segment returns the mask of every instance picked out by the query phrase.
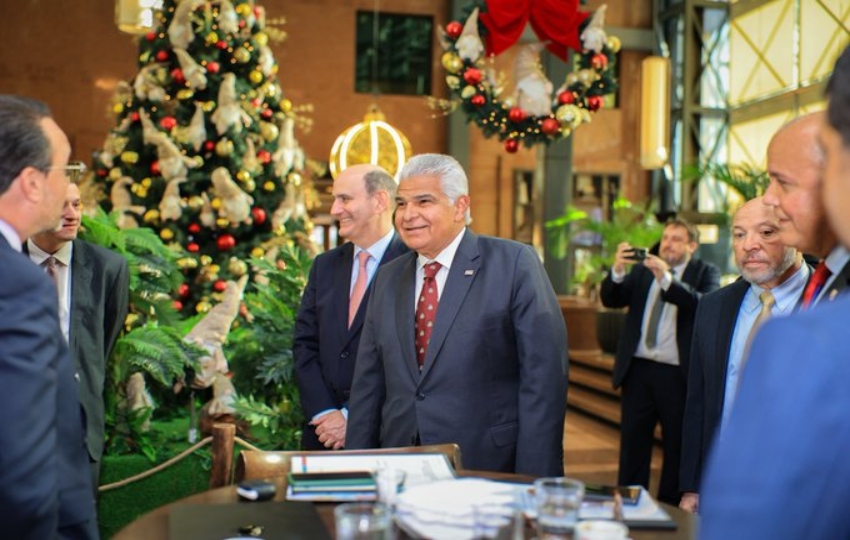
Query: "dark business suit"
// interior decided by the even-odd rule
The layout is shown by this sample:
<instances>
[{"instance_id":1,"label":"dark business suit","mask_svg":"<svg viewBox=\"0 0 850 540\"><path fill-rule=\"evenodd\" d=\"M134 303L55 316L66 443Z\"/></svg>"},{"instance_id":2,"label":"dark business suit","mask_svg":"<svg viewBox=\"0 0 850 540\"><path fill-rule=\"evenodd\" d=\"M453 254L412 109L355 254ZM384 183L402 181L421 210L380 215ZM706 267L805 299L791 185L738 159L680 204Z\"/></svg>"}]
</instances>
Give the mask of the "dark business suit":
<instances>
[{"instance_id":1,"label":"dark business suit","mask_svg":"<svg viewBox=\"0 0 850 540\"><path fill-rule=\"evenodd\" d=\"M701 295L719 288L720 271L715 265L691 258L680 279L674 279L667 291L661 291L661 299L677 307L676 338L679 360L679 368L633 357L642 338L642 324L649 291L655 277L650 270L641 264L635 265L622 283L615 283L609 274L602 283L601 300L606 307L629 307L625 325L618 348L613 377L614 388L623 386L621 399L622 409L619 483L648 485L654 425L660 419L662 427L664 457L658 497L665 502L677 504L679 498L678 479L680 466L681 434L688 366L694 318ZM634 361L639 363L637 371L632 369Z\"/></svg>"},{"instance_id":2,"label":"dark business suit","mask_svg":"<svg viewBox=\"0 0 850 540\"><path fill-rule=\"evenodd\" d=\"M129 277L126 259L113 251L81 240L74 240L71 263L71 301L69 343L75 368L80 377L79 393L82 406L86 416L86 441L93 472L93 482L98 485L100 465L104 446L104 406L103 393L107 361L122 328L128 311L129 293Z\"/></svg>"},{"instance_id":3,"label":"dark business suit","mask_svg":"<svg viewBox=\"0 0 850 540\"><path fill-rule=\"evenodd\" d=\"M687 383L687 394L684 416L679 490L683 492L699 492L701 476L706 456L722 417L728 362L732 339L743 299L751 286L748 281L741 279L729 285L702 297L696 312Z\"/></svg>"},{"instance_id":4,"label":"dark business suit","mask_svg":"<svg viewBox=\"0 0 850 540\"><path fill-rule=\"evenodd\" d=\"M850 262L848 262L836 276L826 291L821 295L819 297L814 305L833 301L839 294L844 294L850 285ZM813 275L812 273L809 279L812 279Z\"/></svg>"},{"instance_id":5,"label":"dark business suit","mask_svg":"<svg viewBox=\"0 0 850 540\"><path fill-rule=\"evenodd\" d=\"M314 426L309 425L309 421L316 414L327 409L340 409L348 403L363 321L368 303L368 288L350 328L348 324L349 301L354 248L351 242L319 255L314 260L296 320L293 352L296 378L299 387L300 399L306 419L302 434L302 449L321 450L327 449L317 438ZM383 265L409 250L395 233L378 265Z\"/></svg>"},{"instance_id":6,"label":"dark business suit","mask_svg":"<svg viewBox=\"0 0 850 540\"><path fill-rule=\"evenodd\" d=\"M94 500L83 434L83 422L71 360L58 321L56 290L49 278L21 253L12 248L0 234L0 405L4 418L0 433L0 524L3 538L30 539L67 538L82 539L97 538Z\"/></svg>"},{"instance_id":7,"label":"dark business suit","mask_svg":"<svg viewBox=\"0 0 850 540\"><path fill-rule=\"evenodd\" d=\"M347 448L395 447L416 444L459 443L465 468L546 476L564 474L562 445L566 395L566 330L556 297L536 253L528 245L465 232L450 267L445 287L441 295L423 369L418 368L414 344L414 303L417 253L409 253L384 266L376 276L365 321L352 388Z\"/></svg>"},{"instance_id":8,"label":"dark business suit","mask_svg":"<svg viewBox=\"0 0 850 540\"><path fill-rule=\"evenodd\" d=\"M768 320L755 336L746 368L746 375L741 379L735 403L724 432L709 457L700 497L701 527L699 538L703 540L739 540L762 539L781 540L850 538L850 512L846 509L850 495L850 393L846 387L850 376L850 365L846 334L850 313L850 297L843 295L834 301L820 304L817 308L787 317Z\"/></svg>"}]
</instances>

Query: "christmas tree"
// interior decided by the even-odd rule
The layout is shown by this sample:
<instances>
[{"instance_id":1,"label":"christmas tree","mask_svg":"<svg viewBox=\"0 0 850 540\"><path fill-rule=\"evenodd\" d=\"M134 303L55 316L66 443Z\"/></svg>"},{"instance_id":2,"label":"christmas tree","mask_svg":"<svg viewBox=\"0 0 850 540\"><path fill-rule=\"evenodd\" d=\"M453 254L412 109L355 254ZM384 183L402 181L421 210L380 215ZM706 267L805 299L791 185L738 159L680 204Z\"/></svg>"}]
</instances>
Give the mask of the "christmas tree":
<instances>
[{"instance_id":1,"label":"christmas tree","mask_svg":"<svg viewBox=\"0 0 850 540\"><path fill-rule=\"evenodd\" d=\"M177 256L183 279L172 291L174 308L185 317L205 314L221 302L233 307L233 282L245 287L245 277L252 277L227 345L224 355L229 359L233 385L248 405L248 421L267 425L274 410L273 431L284 431L278 443L289 446L298 440L300 417L292 374L291 342L294 313L303 287L312 247L307 234L305 158L293 131L310 123L300 114L310 107L294 107L284 95L276 76L278 68L268 41L283 39L284 33L266 21L265 10L250 0L165 0L155 17L155 28L139 39L139 72L131 82L119 84L113 99L115 122L94 162L94 184L101 203L121 228L150 227ZM181 376L180 365L170 365L160 352L167 348L137 347L139 340L126 339L125 356L147 349L151 352L138 362L125 359L122 378L140 367L169 391L172 383L192 383ZM135 303L128 327L134 329L126 338L165 324L179 328L182 335L190 324L197 330L202 322L168 323L163 308ZM222 349L218 336L209 343L195 344ZM228 411L234 398L227 389ZM223 377L212 374L218 382L229 384ZM246 317L254 323L239 325ZM162 291L147 291L154 297Z\"/></svg>"},{"instance_id":2,"label":"christmas tree","mask_svg":"<svg viewBox=\"0 0 850 540\"><path fill-rule=\"evenodd\" d=\"M266 22L264 9L249 0L223 0L208 2L197 0L165 0L156 17L156 27L139 40L139 72L131 83L120 83L112 102L116 121L94 163L95 175L104 198L103 207L118 214L119 227L151 226L168 245L186 252L179 262L186 279L176 292L175 307L185 315L207 312L221 297L228 280L237 280L250 271L247 259L275 253L294 238L307 242L304 232L307 226L303 176L306 159L294 135L295 127L308 122L284 95L276 76L278 68L268 40L284 38L284 33Z\"/></svg>"}]
</instances>

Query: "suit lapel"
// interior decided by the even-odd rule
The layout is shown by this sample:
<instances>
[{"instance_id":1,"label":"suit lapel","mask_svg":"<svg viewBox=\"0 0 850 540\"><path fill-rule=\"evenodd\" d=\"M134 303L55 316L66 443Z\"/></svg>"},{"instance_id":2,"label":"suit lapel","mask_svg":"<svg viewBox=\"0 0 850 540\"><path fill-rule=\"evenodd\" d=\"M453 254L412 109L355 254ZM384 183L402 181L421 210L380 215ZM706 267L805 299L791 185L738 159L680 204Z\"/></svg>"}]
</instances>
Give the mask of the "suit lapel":
<instances>
[{"instance_id":1,"label":"suit lapel","mask_svg":"<svg viewBox=\"0 0 850 540\"><path fill-rule=\"evenodd\" d=\"M390 316L395 316L396 326L404 363L408 368L413 380L418 382L420 378L420 371L416 357L414 340L415 334L414 321L415 317L414 304L416 269L416 252L411 252L400 270L398 286L395 296L396 300L394 313Z\"/></svg>"},{"instance_id":2,"label":"suit lapel","mask_svg":"<svg viewBox=\"0 0 850 540\"><path fill-rule=\"evenodd\" d=\"M725 394L725 387L728 368L728 362L732 339L743 300L750 287L749 283L742 280L743 285L739 282L729 286L734 288L732 294L726 295L718 313L719 321L715 344L715 357L725 359L725 361L717 362L715 374L719 383L718 387L721 391L721 400ZM734 317L723 316L730 313L735 313Z\"/></svg>"},{"instance_id":3,"label":"suit lapel","mask_svg":"<svg viewBox=\"0 0 850 540\"><path fill-rule=\"evenodd\" d=\"M343 309L333 310L333 327L338 329L338 343L347 344L351 334L348 327L348 315L350 295L351 276L354 246L349 241L337 251L336 260L330 261L332 268L332 282L327 285L333 290L332 305L339 306Z\"/></svg>"},{"instance_id":4,"label":"suit lapel","mask_svg":"<svg viewBox=\"0 0 850 540\"><path fill-rule=\"evenodd\" d=\"M434 325L427 352L422 374L424 378L433 365L454 322L480 268L480 261L477 236L467 229L459 246L451 265L444 289L440 296L440 300Z\"/></svg>"},{"instance_id":5,"label":"suit lapel","mask_svg":"<svg viewBox=\"0 0 850 540\"><path fill-rule=\"evenodd\" d=\"M75 351L86 344L78 343L81 330L81 326L84 322L87 313L93 313L93 304L101 299L94 298L94 292L97 288L91 286L93 277L92 271L90 267L88 253L84 245L78 241L74 241L71 262L71 290L69 339L71 351ZM79 355L72 355L76 358Z\"/></svg>"}]
</instances>

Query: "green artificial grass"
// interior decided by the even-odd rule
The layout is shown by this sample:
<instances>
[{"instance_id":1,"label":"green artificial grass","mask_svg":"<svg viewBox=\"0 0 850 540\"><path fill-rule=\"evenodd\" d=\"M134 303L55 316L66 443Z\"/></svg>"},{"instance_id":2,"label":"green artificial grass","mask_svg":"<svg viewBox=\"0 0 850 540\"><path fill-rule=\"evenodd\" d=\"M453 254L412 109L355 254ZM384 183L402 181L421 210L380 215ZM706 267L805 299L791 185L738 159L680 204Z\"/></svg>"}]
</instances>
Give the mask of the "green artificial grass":
<instances>
[{"instance_id":1,"label":"green artificial grass","mask_svg":"<svg viewBox=\"0 0 850 540\"><path fill-rule=\"evenodd\" d=\"M109 539L122 528L140 516L161 506L209 488L211 457L209 444L175 464L145 479L111 490L100 493L98 511L100 533L103 539ZM152 422L149 435L157 454L156 463L152 463L145 457L139 454L104 457L101 474L101 485L119 481L139 474L177 455L192 445L187 441L188 418L178 418L173 420Z\"/></svg>"}]
</instances>

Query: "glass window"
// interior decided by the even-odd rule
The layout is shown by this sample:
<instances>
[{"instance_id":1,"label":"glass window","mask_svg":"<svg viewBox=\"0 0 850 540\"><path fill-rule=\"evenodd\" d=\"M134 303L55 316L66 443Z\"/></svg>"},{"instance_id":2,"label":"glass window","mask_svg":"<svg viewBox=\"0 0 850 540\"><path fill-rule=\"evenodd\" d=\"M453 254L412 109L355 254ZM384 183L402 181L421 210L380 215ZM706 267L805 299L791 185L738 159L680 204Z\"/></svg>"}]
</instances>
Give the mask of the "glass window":
<instances>
[{"instance_id":1,"label":"glass window","mask_svg":"<svg viewBox=\"0 0 850 540\"><path fill-rule=\"evenodd\" d=\"M355 91L359 93L371 93L417 95L427 95L431 94L432 74L432 46L434 31L432 16L378 13L377 20L373 11L358 11L356 17L356 66Z\"/></svg>"}]
</instances>

